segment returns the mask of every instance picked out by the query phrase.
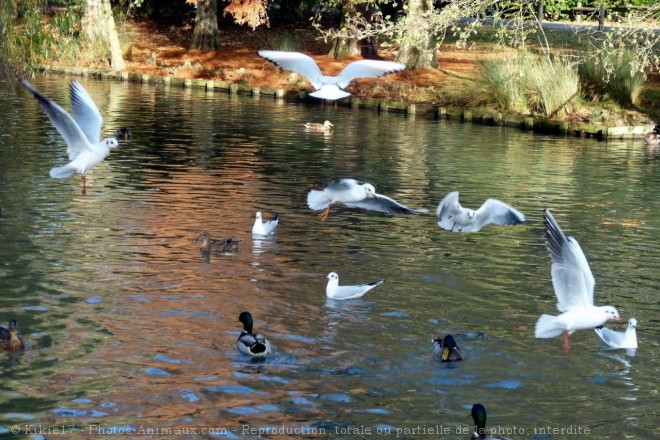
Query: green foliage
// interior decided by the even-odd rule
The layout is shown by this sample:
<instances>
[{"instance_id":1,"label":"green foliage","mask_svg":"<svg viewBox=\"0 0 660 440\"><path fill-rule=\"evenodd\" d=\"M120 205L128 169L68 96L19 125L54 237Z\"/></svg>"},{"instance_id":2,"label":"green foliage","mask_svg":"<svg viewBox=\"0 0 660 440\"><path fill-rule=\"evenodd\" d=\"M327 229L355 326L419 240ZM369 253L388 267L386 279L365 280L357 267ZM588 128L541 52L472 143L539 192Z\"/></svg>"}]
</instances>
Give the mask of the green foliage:
<instances>
[{"instance_id":1,"label":"green foliage","mask_svg":"<svg viewBox=\"0 0 660 440\"><path fill-rule=\"evenodd\" d=\"M645 79L643 74L633 69L635 54L628 51L626 52L601 52L587 58L579 66L578 70L582 87L587 97L593 100L602 100L609 97L620 105L628 107L637 104L644 89Z\"/></svg>"},{"instance_id":2,"label":"green foliage","mask_svg":"<svg viewBox=\"0 0 660 440\"><path fill-rule=\"evenodd\" d=\"M480 77L477 81L477 87L478 93L474 98L477 103L493 104L502 110L523 113L533 111L538 112L548 117L555 115L579 97L579 83L576 69L567 59L559 57L552 58L543 56L535 56L522 51L512 61L496 60L487 60L478 63Z\"/></svg>"},{"instance_id":3,"label":"green foliage","mask_svg":"<svg viewBox=\"0 0 660 440\"><path fill-rule=\"evenodd\" d=\"M67 1L53 2L60 7L47 10L53 14L49 23L43 13L44 1L36 0L14 1L0 1L0 76L21 76L33 70L41 59L53 59L74 57L79 51L79 43L78 39L80 18L82 11L83 1Z\"/></svg>"}]
</instances>

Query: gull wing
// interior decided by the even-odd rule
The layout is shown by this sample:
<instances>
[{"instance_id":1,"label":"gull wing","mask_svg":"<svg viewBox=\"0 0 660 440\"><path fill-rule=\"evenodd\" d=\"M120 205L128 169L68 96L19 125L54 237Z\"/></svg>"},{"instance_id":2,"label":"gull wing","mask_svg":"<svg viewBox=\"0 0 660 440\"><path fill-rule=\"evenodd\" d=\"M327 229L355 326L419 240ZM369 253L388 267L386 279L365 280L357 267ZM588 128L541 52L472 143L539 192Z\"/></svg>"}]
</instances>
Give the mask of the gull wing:
<instances>
[{"instance_id":1,"label":"gull wing","mask_svg":"<svg viewBox=\"0 0 660 440\"><path fill-rule=\"evenodd\" d=\"M353 202L343 202L347 206L360 208L368 210L377 211L393 214L419 214L429 212L425 209L411 209L391 198L377 193L375 197L368 197L362 200Z\"/></svg>"},{"instance_id":2,"label":"gull wing","mask_svg":"<svg viewBox=\"0 0 660 440\"><path fill-rule=\"evenodd\" d=\"M397 62L377 60L359 60L351 63L346 66L337 77L337 83L340 88L346 88L353 79L360 78L375 78L387 74L401 71L406 69L406 65Z\"/></svg>"},{"instance_id":3,"label":"gull wing","mask_svg":"<svg viewBox=\"0 0 660 440\"><path fill-rule=\"evenodd\" d=\"M548 209L545 209L545 220L548 248L552 263L551 272L555 293L558 299L557 308L562 313L577 307L592 306L595 281L586 258L577 241L572 237L567 237L562 230Z\"/></svg>"},{"instance_id":4,"label":"gull wing","mask_svg":"<svg viewBox=\"0 0 660 440\"><path fill-rule=\"evenodd\" d=\"M87 138L90 143L94 145L100 142L100 135L103 122L103 119L97 107L89 94L83 86L76 81L72 81L70 87L71 102L73 117L76 122Z\"/></svg>"},{"instance_id":5,"label":"gull wing","mask_svg":"<svg viewBox=\"0 0 660 440\"><path fill-rule=\"evenodd\" d=\"M438 217L441 221L450 217L461 213L462 207L458 202L459 196L459 192L451 192L445 196L439 204L437 208L436 213Z\"/></svg>"},{"instance_id":6,"label":"gull wing","mask_svg":"<svg viewBox=\"0 0 660 440\"><path fill-rule=\"evenodd\" d=\"M621 347L625 340L625 333L621 332L614 331L607 328L601 326L594 329L603 342L609 346L615 348L626 348L628 347Z\"/></svg>"},{"instance_id":7,"label":"gull wing","mask_svg":"<svg viewBox=\"0 0 660 440\"><path fill-rule=\"evenodd\" d=\"M30 84L26 79L21 82L34 96L42 107L53 125L64 139L67 145L67 152L70 160L75 159L82 151L91 151L91 146L85 134L78 125L72 116L54 101L45 97Z\"/></svg>"},{"instance_id":8,"label":"gull wing","mask_svg":"<svg viewBox=\"0 0 660 440\"><path fill-rule=\"evenodd\" d=\"M478 229L480 229L488 224L494 223L500 225L513 225L523 223L526 221L524 215L504 202L492 198L486 200L482 205L475 213L476 220L472 226Z\"/></svg>"},{"instance_id":9,"label":"gull wing","mask_svg":"<svg viewBox=\"0 0 660 440\"><path fill-rule=\"evenodd\" d=\"M320 69L314 60L310 57L302 53L296 52L277 51L265 50L261 50L257 53L262 57L285 70L292 71L305 76L312 84L315 89L320 89L322 84L321 79L323 75Z\"/></svg>"}]
</instances>

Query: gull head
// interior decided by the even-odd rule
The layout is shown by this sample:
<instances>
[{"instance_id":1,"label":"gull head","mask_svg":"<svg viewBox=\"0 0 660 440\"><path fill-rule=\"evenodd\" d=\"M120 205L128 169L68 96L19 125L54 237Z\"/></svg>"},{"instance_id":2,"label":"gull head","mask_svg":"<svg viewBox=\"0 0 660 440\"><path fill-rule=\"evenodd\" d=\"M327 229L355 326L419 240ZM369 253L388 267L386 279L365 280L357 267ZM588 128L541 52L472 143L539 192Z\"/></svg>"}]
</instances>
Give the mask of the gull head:
<instances>
[{"instance_id":1,"label":"gull head","mask_svg":"<svg viewBox=\"0 0 660 440\"><path fill-rule=\"evenodd\" d=\"M602 307L602 309L605 314L607 319L611 319L616 321L620 321L621 319L617 310L617 309L611 306L606 306Z\"/></svg>"},{"instance_id":2,"label":"gull head","mask_svg":"<svg viewBox=\"0 0 660 440\"><path fill-rule=\"evenodd\" d=\"M326 278L330 280L337 281L338 283L338 274L334 272L330 272L327 276Z\"/></svg>"},{"instance_id":3,"label":"gull head","mask_svg":"<svg viewBox=\"0 0 660 440\"><path fill-rule=\"evenodd\" d=\"M470 220L474 220L476 216L476 212L474 210L470 209L467 210L467 215Z\"/></svg>"},{"instance_id":4,"label":"gull head","mask_svg":"<svg viewBox=\"0 0 660 440\"><path fill-rule=\"evenodd\" d=\"M262 213L260 212L256 212L256 220L257 220L261 221L262 219Z\"/></svg>"},{"instance_id":5,"label":"gull head","mask_svg":"<svg viewBox=\"0 0 660 440\"><path fill-rule=\"evenodd\" d=\"M363 188L367 199L369 197L377 198L376 193L374 186L368 183L366 183L362 185Z\"/></svg>"},{"instance_id":6,"label":"gull head","mask_svg":"<svg viewBox=\"0 0 660 440\"><path fill-rule=\"evenodd\" d=\"M116 148L120 145L119 144L116 138L107 138L100 142L109 150Z\"/></svg>"},{"instance_id":7,"label":"gull head","mask_svg":"<svg viewBox=\"0 0 660 440\"><path fill-rule=\"evenodd\" d=\"M630 318L628 322L628 328L631 328L636 329L637 324L637 320L634 318Z\"/></svg>"}]
</instances>

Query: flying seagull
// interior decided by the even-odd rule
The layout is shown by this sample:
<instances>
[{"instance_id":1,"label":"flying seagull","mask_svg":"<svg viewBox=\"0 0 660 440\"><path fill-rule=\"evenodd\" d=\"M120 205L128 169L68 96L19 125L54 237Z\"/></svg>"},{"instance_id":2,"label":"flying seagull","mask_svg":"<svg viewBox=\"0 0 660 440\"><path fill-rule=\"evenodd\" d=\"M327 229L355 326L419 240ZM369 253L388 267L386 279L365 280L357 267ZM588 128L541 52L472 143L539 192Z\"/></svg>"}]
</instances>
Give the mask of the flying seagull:
<instances>
[{"instance_id":1,"label":"flying seagull","mask_svg":"<svg viewBox=\"0 0 660 440\"><path fill-rule=\"evenodd\" d=\"M82 194L86 195L86 172L105 159L110 150L118 146L117 140L113 138L100 139L100 133L103 122L103 118L91 97L81 84L73 80L70 85L70 97L73 116L52 100L45 97L26 80L22 80L23 84L34 96L45 111L51 122L66 142L70 162L64 166L52 168L49 175L53 178L67 178L76 172L81 174L82 182Z\"/></svg>"},{"instance_id":2,"label":"flying seagull","mask_svg":"<svg viewBox=\"0 0 660 440\"><path fill-rule=\"evenodd\" d=\"M309 80L316 91L309 95L314 97L327 100L337 100L351 95L344 90L355 78L375 78L387 74L405 70L406 66L400 63L380 60L361 60L350 63L336 76L324 76L315 61L310 57L302 53L281 51L261 50L257 53L262 57L285 70L293 71L304 76Z\"/></svg>"},{"instance_id":3,"label":"flying seagull","mask_svg":"<svg viewBox=\"0 0 660 440\"><path fill-rule=\"evenodd\" d=\"M571 236L566 236L548 209L545 209L545 221L548 244L548 248L552 263L551 270L553 285L558 300L557 307L561 314L557 316L543 314L536 323L535 330L535 338L550 338L564 333L564 353L568 356L569 346L569 337L575 330L594 328L600 326L610 319L620 320L618 310L611 306L594 306L593 298L595 281L586 258L577 241Z\"/></svg>"},{"instance_id":4,"label":"flying seagull","mask_svg":"<svg viewBox=\"0 0 660 440\"><path fill-rule=\"evenodd\" d=\"M332 183L328 185L322 190L311 190L308 195L307 200L308 206L314 210L324 210L319 216L324 221L328 216L331 205L337 203L341 203L347 206L393 214L417 214L429 212L425 209L421 209L417 210L408 208L390 197L376 193L374 186L368 183L360 184L355 179L343 179L336 183Z\"/></svg>"},{"instance_id":5,"label":"flying seagull","mask_svg":"<svg viewBox=\"0 0 660 440\"><path fill-rule=\"evenodd\" d=\"M332 272L327 275L328 282L326 288L326 296L329 298L343 300L360 298L370 290L384 282L384 280L380 280L364 284L339 286L339 278L337 273Z\"/></svg>"},{"instance_id":6,"label":"flying seagull","mask_svg":"<svg viewBox=\"0 0 660 440\"><path fill-rule=\"evenodd\" d=\"M451 192L445 196L438 206L436 213L439 219L438 225L443 229L455 232L476 232L489 224L494 223L500 225L514 225L526 222L524 215L507 204L496 199L489 198L483 203L479 209L475 210L462 207L459 203L459 192Z\"/></svg>"}]
</instances>

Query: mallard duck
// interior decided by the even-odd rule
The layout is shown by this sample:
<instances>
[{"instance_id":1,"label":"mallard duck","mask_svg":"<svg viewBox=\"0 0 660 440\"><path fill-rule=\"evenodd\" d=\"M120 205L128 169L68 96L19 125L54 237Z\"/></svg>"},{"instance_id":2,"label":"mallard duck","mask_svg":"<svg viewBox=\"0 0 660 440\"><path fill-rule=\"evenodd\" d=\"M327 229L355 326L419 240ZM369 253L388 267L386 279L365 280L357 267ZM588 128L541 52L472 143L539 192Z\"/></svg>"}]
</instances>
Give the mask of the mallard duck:
<instances>
[{"instance_id":1,"label":"mallard duck","mask_svg":"<svg viewBox=\"0 0 660 440\"><path fill-rule=\"evenodd\" d=\"M131 130L126 127L122 127L118 129L117 128L115 135L116 138L120 140L128 140L132 139L132 134Z\"/></svg>"},{"instance_id":2,"label":"mallard duck","mask_svg":"<svg viewBox=\"0 0 660 440\"><path fill-rule=\"evenodd\" d=\"M473 440L510 440L509 438L503 437L496 437L488 435L486 429L486 421L487 417L485 407L481 404L474 404L471 411L471 415L473 419L474 423L474 431L470 439Z\"/></svg>"},{"instance_id":3,"label":"mallard duck","mask_svg":"<svg viewBox=\"0 0 660 440\"><path fill-rule=\"evenodd\" d=\"M660 125L656 125L652 131L646 134L645 139L647 144L652 145L660 145Z\"/></svg>"},{"instance_id":4,"label":"mallard duck","mask_svg":"<svg viewBox=\"0 0 660 440\"><path fill-rule=\"evenodd\" d=\"M251 356L255 358L262 358L272 353L270 344L264 336L257 333L253 333L253 319L251 313L244 311L239 315L238 320L242 323L244 327L239 336L237 342L237 348L240 352Z\"/></svg>"},{"instance_id":5,"label":"mallard duck","mask_svg":"<svg viewBox=\"0 0 660 440\"><path fill-rule=\"evenodd\" d=\"M76 172L81 174L82 184L82 194L86 195L86 174L93 167L105 159L111 150L118 147L118 141L114 138L100 139L100 135L103 119L97 107L89 94L81 84L76 81L72 81L70 87L70 97L73 116L67 112L55 102L45 97L27 81L23 79L23 85L32 93L44 110L53 125L61 135L67 144L67 151L70 162L66 165L50 169L50 177L61 179L69 177Z\"/></svg>"},{"instance_id":6,"label":"mallard duck","mask_svg":"<svg viewBox=\"0 0 660 440\"><path fill-rule=\"evenodd\" d=\"M351 62L336 76L324 76L314 59L302 53L295 52L264 50L259 50L257 54L283 69L303 75L309 80L316 91L309 94L310 96L327 100L337 100L351 95L344 90L355 78L374 78L391 73L406 70L406 65L397 62L377 60L362 60Z\"/></svg>"},{"instance_id":7,"label":"mallard duck","mask_svg":"<svg viewBox=\"0 0 660 440\"><path fill-rule=\"evenodd\" d=\"M266 222L262 222L262 216L261 212L257 212L255 221L252 230L253 235L273 235L278 224L278 213L270 220Z\"/></svg>"},{"instance_id":8,"label":"mallard duck","mask_svg":"<svg viewBox=\"0 0 660 440\"><path fill-rule=\"evenodd\" d=\"M442 362L446 362L459 361L463 360L463 356L454 339L452 335L448 334L442 338L438 338L432 341L433 343L433 352L434 356L440 358Z\"/></svg>"},{"instance_id":9,"label":"mallard duck","mask_svg":"<svg viewBox=\"0 0 660 440\"><path fill-rule=\"evenodd\" d=\"M327 120L322 124L320 123L304 123L304 125L305 129L309 131L320 132L330 132L333 130L334 124Z\"/></svg>"},{"instance_id":10,"label":"mallard duck","mask_svg":"<svg viewBox=\"0 0 660 440\"><path fill-rule=\"evenodd\" d=\"M0 348L4 350L16 351L25 349L24 341L17 335L19 334L18 325L16 320L10 320L9 324L7 329L1 326L0 327Z\"/></svg>"},{"instance_id":11,"label":"mallard duck","mask_svg":"<svg viewBox=\"0 0 660 440\"><path fill-rule=\"evenodd\" d=\"M230 237L223 240L213 240L208 232L201 232L197 238L192 241L200 243L200 251L204 253L213 252L234 252L238 250L238 244L240 241Z\"/></svg>"}]
</instances>

